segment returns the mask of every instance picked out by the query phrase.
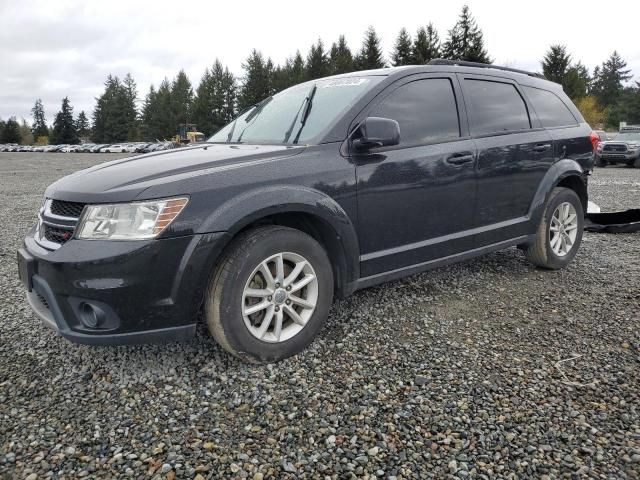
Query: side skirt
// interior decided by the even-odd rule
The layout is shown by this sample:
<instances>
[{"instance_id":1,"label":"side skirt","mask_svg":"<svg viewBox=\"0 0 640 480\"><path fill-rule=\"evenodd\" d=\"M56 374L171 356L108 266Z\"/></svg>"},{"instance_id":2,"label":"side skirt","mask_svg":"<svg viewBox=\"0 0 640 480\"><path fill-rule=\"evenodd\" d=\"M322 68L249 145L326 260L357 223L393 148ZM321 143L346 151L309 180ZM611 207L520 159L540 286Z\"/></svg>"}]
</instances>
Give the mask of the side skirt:
<instances>
[{"instance_id":1,"label":"side skirt","mask_svg":"<svg viewBox=\"0 0 640 480\"><path fill-rule=\"evenodd\" d=\"M412 265L362 278L358 280L356 290L366 288L386 282L395 280L440 267L463 261L516 245L532 243L535 239L535 234L531 235L525 235L474 249L468 251L429 261L418 264Z\"/></svg>"}]
</instances>

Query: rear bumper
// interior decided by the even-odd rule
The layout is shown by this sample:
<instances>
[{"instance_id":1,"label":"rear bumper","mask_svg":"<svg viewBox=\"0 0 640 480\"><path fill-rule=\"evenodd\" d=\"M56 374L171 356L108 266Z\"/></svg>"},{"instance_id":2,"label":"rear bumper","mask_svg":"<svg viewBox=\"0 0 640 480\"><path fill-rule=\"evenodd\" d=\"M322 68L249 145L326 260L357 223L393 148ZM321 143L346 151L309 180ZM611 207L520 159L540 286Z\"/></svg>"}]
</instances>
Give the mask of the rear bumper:
<instances>
[{"instance_id":1,"label":"rear bumper","mask_svg":"<svg viewBox=\"0 0 640 480\"><path fill-rule=\"evenodd\" d=\"M23 248L18 251L20 275L27 289L27 300L34 312L46 326L55 330L65 338L78 343L102 345L128 344L183 340L194 336L198 313L210 273L224 243L225 233L212 233L159 240L127 242L71 240L55 251L46 250L36 243L31 234L26 237Z\"/></svg>"}]
</instances>

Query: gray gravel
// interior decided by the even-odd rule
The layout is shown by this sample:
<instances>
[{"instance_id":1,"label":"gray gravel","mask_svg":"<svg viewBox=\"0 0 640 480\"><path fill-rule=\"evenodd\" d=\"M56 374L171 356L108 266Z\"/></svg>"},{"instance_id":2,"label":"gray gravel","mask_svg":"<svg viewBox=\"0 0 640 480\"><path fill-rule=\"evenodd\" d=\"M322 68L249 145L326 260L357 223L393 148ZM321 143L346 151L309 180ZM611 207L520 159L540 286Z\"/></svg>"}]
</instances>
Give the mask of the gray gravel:
<instances>
[{"instance_id":1,"label":"gray gravel","mask_svg":"<svg viewBox=\"0 0 640 480\"><path fill-rule=\"evenodd\" d=\"M575 262L563 272L544 272L529 266L516 248L357 293L333 308L328 325L308 351L273 366L250 366L227 356L202 329L196 339L186 343L129 347L91 347L71 344L40 325L25 303L13 258L22 236L34 221L44 188L56 178L109 157L101 154L0 154L0 456L0 475L9 478L284 478L640 478L640 235L587 234ZM591 182L591 196L605 211L640 206L640 170L610 168L597 170Z\"/></svg>"}]
</instances>

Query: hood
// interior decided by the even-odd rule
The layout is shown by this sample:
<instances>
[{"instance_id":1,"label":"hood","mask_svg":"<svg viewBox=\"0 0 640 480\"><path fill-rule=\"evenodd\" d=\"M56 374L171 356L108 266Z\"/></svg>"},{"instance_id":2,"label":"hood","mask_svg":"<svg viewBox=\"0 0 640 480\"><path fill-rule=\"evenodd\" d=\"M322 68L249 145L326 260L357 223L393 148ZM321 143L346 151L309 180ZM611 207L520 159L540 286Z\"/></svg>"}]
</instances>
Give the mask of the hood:
<instances>
[{"instance_id":1,"label":"hood","mask_svg":"<svg viewBox=\"0 0 640 480\"><path fill-rule=\"evenodd\" d=\"M214 174L218 171L239 168L246 168L254 164L295 155L303 151L305 147L280 145L207 144L202 146L182 148L120 159L104 163L82 170L58 180L47 188L45 195L50 198L72 201L93 202L127 201L133 200L149 187L194 176Z\"/></svg>"}]
</instances>

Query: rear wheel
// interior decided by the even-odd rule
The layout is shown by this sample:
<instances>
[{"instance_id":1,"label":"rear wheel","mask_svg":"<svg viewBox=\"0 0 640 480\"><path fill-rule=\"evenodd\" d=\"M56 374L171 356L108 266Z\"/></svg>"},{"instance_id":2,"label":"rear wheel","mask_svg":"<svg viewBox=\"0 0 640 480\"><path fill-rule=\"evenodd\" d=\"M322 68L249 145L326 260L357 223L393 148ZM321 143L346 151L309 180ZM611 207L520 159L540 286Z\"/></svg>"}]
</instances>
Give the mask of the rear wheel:
<instances>
[{"instance_id":1,"label":"rear wheel","mask_svg":"<svg viewBox=\"0 0 640 480\"><path fill-rule=\"evenodd\" d=\"M549 198L536 234L535 242L525 249L526 258L535 265L546 269L559 269L565 267L575 256L581 243L584 221L583 207L579 197L572 189L557 187L552 192Z\"/></svg>"},{"instance_id":2,"label":"rear wheel","mask_svg":"<svg viewBox=\"0 0 640 480\"><path fill-rule=\"evenodd\" d=\"M225 350L242 359L257 363L276 361L298 353L310 344L326 320L333 296L333 277L331 265L324 249L315 239L300 231L286 227L268 226L249 231L234 242L223 258L210 282L205 303L205 315L210 332Z\"/></svg>"}]
</instances>

